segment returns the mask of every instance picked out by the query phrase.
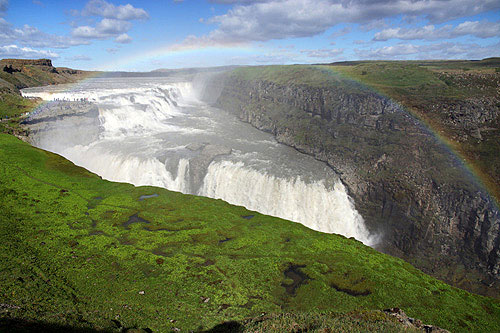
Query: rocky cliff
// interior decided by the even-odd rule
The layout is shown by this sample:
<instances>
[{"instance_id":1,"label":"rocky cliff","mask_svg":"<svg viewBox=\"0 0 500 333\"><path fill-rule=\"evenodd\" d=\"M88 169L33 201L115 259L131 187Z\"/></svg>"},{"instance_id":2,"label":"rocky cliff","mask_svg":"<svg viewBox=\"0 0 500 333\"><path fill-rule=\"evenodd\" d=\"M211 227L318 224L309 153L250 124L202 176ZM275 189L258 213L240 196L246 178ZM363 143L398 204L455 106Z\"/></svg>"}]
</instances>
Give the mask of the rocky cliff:
<instances>
[{"instance_id":1,"label":"rocky cliff","mask_svg":"<svg viewBox=\"0 0 500 333\"><path fill-rule=\"evenodd\" d=\"M85 78L96 73L59 67L60 68L53 67L50 59L2 59L0 62L0 93L14 93L19 94L19 89L30 87L52 84L72 83Z\"/></svg>"},{"instance_id":2,"label":"rocky cliff","mask_svg":"<svg viewBox=\"0 0 500 333\"><path fill-rule=\"evenodd\" d=\"M423 270L461 287L485 294L498 296L496 288L500 271L500 216L494 202L481 188L463 166L461 161L444 146L416 119L396 103L353 81L309 67L282 67L273 69L273 75L286 77L286 71L300 71L295 74L296 79L272 80L261 69L251 68L238 69L228 75L216 106L236 114L243 120L262 130L273 133L278 141L311 155L331 166L341 177L372 232L381 235L379 249L408 260ZM326 76L319 84L318 77Z\"/></svg>"},{"instance_id":3,"label":"rocky cliff","mask_svg":"<svg viewBox=\"0 0 500 333\"><path fill-rule=\"evenodd\" d=\"M3 59L1 60L0 61L0 65L11 65L16 68L21 68L28 65L45 66L52 67L52 63L50 59Z\"/></svg>"}]
</instances>

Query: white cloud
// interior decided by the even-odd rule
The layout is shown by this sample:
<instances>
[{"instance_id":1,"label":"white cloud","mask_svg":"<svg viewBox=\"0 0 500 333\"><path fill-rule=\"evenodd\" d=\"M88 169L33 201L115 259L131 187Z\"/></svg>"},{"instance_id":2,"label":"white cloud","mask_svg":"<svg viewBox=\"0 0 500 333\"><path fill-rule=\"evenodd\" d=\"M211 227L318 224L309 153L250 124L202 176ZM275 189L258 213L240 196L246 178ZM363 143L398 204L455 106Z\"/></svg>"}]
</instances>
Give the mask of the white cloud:
<instances>
[{"instance_id":1,"label":"white cloud","mask_svg":"<svg viewBox=\"0 0 500 333\"><path fill-rule=\"evenodd\" d=\"M72 38L65 36L61 36L45 33L32 26L26 25L19 28L14 28L7 22L0 17L0 41L5 44L14 43L32 47L43 48L58 48L62 49L77 45L88 44L88 42L83 40Z\"/></svg>"},{"instance_id":2,"label":"white cloud","mask_svg":"<svg viewBox=\"0 0 500 333\"><path fill-rule=\"evenodd\" d=\"M392 46L386 46L374 49L355 49L355 53L362 59L449 59L480 59L493 56L500 56L500 43L483 46L473 43L460 43L443 42L421 45L411 44L399 44Z\"/></svg>"},{"instance_id":3,"label":"white cloud","mask_svg":"<svg viewBox=\"0 0 500 333\"><path fill-rule=\"evenodd\" d=\"M315 58L336 58L344 52L344 49L339 48L341 49L327 49L307 50L301 50L300 52L307 55L308 57Z\"/></svg>"},{"instance_id":4,"label":"white cloud","mask_svg":"<svg viewBox=\"0 0 500 333\"><path fill-rule=\"evenodd\" d=\"M73 56L65 59L75 61L88 61L92 60L92 58L86 55L77 55Z\"/></svg>"},{"instance_id":5,"label":"white cloud","mask_svg":"<svg viewBox=\"0 0 500 333\"><path fill-rule=\"evenodd\" d=\"M375 23L382 25L385 18L400 16L425 18L432 23L445 22L459 17L473 15L486 11L500 8L500 1L496 0L354 0L286 0L244 1L221 0L213 2L237 4L225 14L210 18L206 22L217 25L216 29L203 36L189 36L182 44L175 47L201 47L221 45L227 45L277 39L308 37L320 34L340 23L356 23L368 25Z\"/></svg>"},{"instance_id":6,"label":"white cloud","mask_svg":"<svg viewBox=\"0 0 500 333\"><path fill-rule=\"evenodd\" d=\"M90 0L86 5L82 11L81 14L85 16L99 16L101 17L119 20L126 20L124 21L139 19L145 19L150 18L148 14L144 9L140 8L136 8L130 4L116 6L110 3L103 0Z\"/></svg>"},{"instance_id":7,"label":"white cloud","mask_svg":"<svg viewBox=\"0 0 500 333\"><path fill-rule=\"evenodd\" d=\"M112 19L105 18L98 23L95 27L87 26L81 26L77 27L72 30L72 36L74 37L88 39L104 39L121 35L128 31L131 27L131 23L127 21Z\"/></svg>"},{"instance_id":8,"label":"white cloud","mask_svg":"<svg viewBox=\"0 0 500 333\"><path fill-rule=\"evenodd\" d=\"M418 28L413 29L391 28L383 30L375 34L373 40L378 41L386 41L390 39L415 40L418 39L426 40L447 39L468 35L471 35L480 38L487 38L500 36L500 22L476 21L466 21L454 27L451 25L446 25L440 28L436 28L434 25L428 25Z\"/></svg>"},{"instance_id":9,"label":"white cloud","mask_svg":"<svg viewBox=\"0 0 500 333\"><path fill-rule=\"evenodd\" d=\"M331 34L329 37L330 38L338 38L350 33L352 30L352 28L350 27L344 27L344 28Z\"/></svg>"},{"instance_id":10,"label":"white cloud","mask_svg":"<svg viewBox=\"0 0 500 333\"><path fill-rule=\"evenodd\" d=\"M57 53L49 51L43 50L38 50L27 47L20 47L14 44L10 45L0 46L0 56L4 57L27 58L58 58L59 56Z\"/></svg>"},{"instance_id":11,"label":"white cloud","mask_svg":"<svg viewBox=\"0 0 500 333\"><path fill-rule=\"evenodd\" d=\"M128 34L124 33L116 37L115 40L118 43L124 44L131 43L132 41L132 39Z\"/></svg>"},{"instance_id":12,"label":"white cloud","mask_svg":"<svg viewBox=\"0 0 500 333\"><path fill-rule=\"evenodd\" d=\"M455 30L455 34L466 35L471 35L482 38L495 37L500 37L500 22L496 22L494 23L486 21L465 21L457 26Z\"/></svg>"},{"instance_id":13,"label":"white cloud","mask_svg":"<svg viewBox=\"0 0 500 333\"><path fill-rule=\"evenodd\" d=\"M130 21L140 19L148 19L149 15L144 9L135 7L130 4L122 5L117 5L101 0L90 0L85 6L82 11L73 10L71 15L93 16L102 17L102 20L98 22L95 26L88 25L74 26L71 33L73 37L85 40L114 38L117 43L130 43L133 39L126 33L133 27Z\"/></svg>"}]
</instances>

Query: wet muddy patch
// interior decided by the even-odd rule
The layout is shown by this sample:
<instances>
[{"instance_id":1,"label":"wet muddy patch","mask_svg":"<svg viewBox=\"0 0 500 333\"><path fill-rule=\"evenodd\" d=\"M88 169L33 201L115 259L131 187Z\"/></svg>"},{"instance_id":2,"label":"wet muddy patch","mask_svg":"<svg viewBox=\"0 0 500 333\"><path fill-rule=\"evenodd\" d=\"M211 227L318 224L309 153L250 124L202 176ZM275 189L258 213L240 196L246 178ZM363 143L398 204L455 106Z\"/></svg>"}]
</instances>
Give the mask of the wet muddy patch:
<instances>
[{"instance_id":1,"label":"wet muddy patch","mask_svg":"<svg viewBox=\"0 0 500 333\"><path fill-rule=\"evenodd\" d=\"M151 222L138 216L138 213L131 215L127 221L121 225L127 229L130 229L130 225L134 224L135 223L141 223L150 224Z\"/></svg>"},{"instance_id":2,"label":"wet muddy patch","mask_svg":"<svg viewBox=\"0 0 500 333\"><path fill-rule=\"evenodd\" d=\"M301 269L306 267L306 265L298 265L290 264L288 268L284 272L285 277L293 281L290 283L284 283L280 284L285 288L287 294L291 295L295 295L297 289L311 279L308 275L304 273Z\"/></svg>"},{"instance_id":3,"label":"wet muddy patch","mask_svg":"<svg viewBox=\"0 0 500 333\"><path fill-rule=\"evenodd\" d=\"M225 239L222 239L217 242L220 244L224 243L233 239L233 238L226 237Z\"/></svg>"},{"instance_id":4,"label":"wet muddy patch","mask_svg":"<svg viewBox=\"0 0 500 333\"><path fill-rule=\"evenodd\" d=\"M146 199L157 197L159 196L158 194L154 193L155 194L147 195L141 195L138 200L141 201L145 200Z\"/></svg>"}]
</instances>

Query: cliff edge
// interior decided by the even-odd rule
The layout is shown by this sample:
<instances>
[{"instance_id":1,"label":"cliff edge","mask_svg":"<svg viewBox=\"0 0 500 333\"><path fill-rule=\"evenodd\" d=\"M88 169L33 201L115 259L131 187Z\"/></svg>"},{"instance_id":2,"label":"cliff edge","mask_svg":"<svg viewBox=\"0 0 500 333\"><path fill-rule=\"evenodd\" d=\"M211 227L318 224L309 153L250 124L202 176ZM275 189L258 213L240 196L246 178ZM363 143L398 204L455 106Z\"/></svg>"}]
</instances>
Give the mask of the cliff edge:
<instances>
[{"instance_id":1,"label":"cliff edge","mask_svg":"<svg viewBox=\"0 0 500 333\"><path fill-rule=\"evenodd\" d=\"M217 106L238 115L240 119L274 135L279 142L289 145L330 165L340 176L371 231L382 236L378 249L409 261L426 272L466 289L498 297L500 261L500 217L495 201L463 166L462 161L436 138L435 134L398 102L375 91L370 87L325 66L271 66L236 69L227 77ZM498 108L494 102L488 104L492 117L498 117ZM477 103L476 107L485 110L485 105ZM413 71L416 66L409 64Z\"/></svg>"}]
</instances>

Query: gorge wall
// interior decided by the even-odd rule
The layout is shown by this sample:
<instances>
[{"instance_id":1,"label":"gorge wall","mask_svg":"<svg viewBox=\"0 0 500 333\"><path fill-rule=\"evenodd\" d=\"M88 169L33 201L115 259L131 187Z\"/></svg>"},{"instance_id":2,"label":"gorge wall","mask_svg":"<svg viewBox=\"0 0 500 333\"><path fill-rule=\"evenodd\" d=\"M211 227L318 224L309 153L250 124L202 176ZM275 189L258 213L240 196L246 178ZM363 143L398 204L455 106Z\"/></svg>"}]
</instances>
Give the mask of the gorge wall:
<instances>
[{"instance_id":1,"label":"gorge wall","mask_svg":"<svg viewBox=\"0 0 500 333\"><path fill-rule=\"evenodd\" d=\"M450 152L418 121L396 103L353 81L309 67L296 67L293 79L285 72L292 70L290 66L272 68L272 77L285 79L270 79L265 67L236 69L225 77L220 96L216 102L217 106L238 115L240 119L274 135L279 142L284 143L327 163L339 174L371 231L381 235L380 250L404 258L423 270L457 286L484 294L498 296L500 265L500 215L494 203L467 172L458 158Z\"/></svg>"}]
</instances>

